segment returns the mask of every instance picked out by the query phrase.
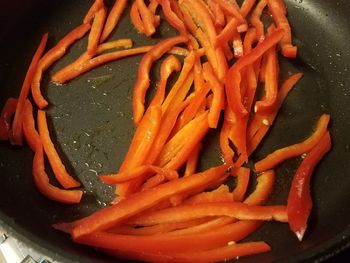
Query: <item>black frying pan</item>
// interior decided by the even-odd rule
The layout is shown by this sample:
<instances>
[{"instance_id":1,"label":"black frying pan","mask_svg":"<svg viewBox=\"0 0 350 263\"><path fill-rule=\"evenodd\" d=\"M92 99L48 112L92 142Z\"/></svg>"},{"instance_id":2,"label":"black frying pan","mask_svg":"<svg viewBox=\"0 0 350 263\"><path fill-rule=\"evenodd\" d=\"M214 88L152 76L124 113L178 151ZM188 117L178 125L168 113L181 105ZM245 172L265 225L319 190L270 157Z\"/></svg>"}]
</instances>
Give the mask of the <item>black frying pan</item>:
<instances>
[{"instance_id":1,"label":"black frying pan","mask_svg":"<svg viewBox=\"0 0 350 263\"><path fill-rule=\"evenodd\" d=\"M58 149L69 171L82 181L86 191L82 204L75 206L60 205L47 200L38 193L34 185L31 172L33 154L28 147L12 147L6 142L0 142L0 225L11 234L52 259L64 262L105 262L116 261L93 250L73 243L69 237L51 228L51 223L72 220L88 214L109 202L114 190L99 182L96 175L117 170L126 151L134 129L131 117L131 93L140 56L117 61L92 71L61 87L57 87L49 82L48 76L80 54L86 45L86 39L74 45L67 56L52 66L43 81L43 89L50 102L48 112L52 135L57 141ZM323 111L332 115L331 131L335 145L314 173L312 187L314 206L305 240L299 243L286 224L268 223L248 240L266 240L273 248L272 252L242 259L242 262L273 262L323 260L350 246L350 208L348 204L350 196L350 133L348 129L350 121L350 64L350 55L348 45L350 41L350 26L347 21L350 11L350 2L346 0L286 0L296 43L299 47L299 57L292 61L282 60L282 72L304 70L305 76L287 99L272 130L254 155L253 160L259 159L272 150L300 140L309 134L318 117ZM0 104L1 108L8 96L18 96L20 86L34 50L44 32L49 31L51 46L81 21L92 0L58 1L33 0L29 1L1 1L0 50L1 54L0 71ZM288 161L277 170L278 176L275 190L269 202L276 204L285 204L289 186L297 161ZM112 37L132 37L137 44L151 43L162 37L174 34L164 22L161 30L152 41L137 33L130 23L127 14ZM207 149L203 154L202 168L219 162L216 134L212 131L206 138Z\"/></svg>"}]
</instances>

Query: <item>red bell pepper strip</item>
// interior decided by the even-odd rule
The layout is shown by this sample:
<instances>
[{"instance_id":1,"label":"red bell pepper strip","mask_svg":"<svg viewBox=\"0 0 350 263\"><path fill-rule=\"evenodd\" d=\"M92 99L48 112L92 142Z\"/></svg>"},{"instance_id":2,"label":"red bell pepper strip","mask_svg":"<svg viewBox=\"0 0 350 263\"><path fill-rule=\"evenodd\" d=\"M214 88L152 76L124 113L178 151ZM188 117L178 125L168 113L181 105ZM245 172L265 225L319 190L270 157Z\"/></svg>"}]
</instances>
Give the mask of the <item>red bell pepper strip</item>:
<instances>
[{"instance_id":1,"label":"red bell pepper strip","mask_svg":"<svg viewBox=\"0 0 350 263\"><path fill-rule=\"evenodd\" d=\"M152 148L153 143L157 135L161 125L161 117L162 112L160 106L150 106L141 121L133 137L129 147L128 151L120 168L119 172L122 173L128 171L144 164L148 155ZM125 197L135 192L139 188L143 181L143 178L138 178L129 182L121 184L116 188L116 193L121 197Z\"/></svg>"},{"instance_id":2,"label":"red bell pepper strip","mask_svg":"<svg viewBox=\"0 0 350 263\"><path fill-rule=\"evenodd\" d=\"M232 115L232 111L227 107L225 108L224 119L223 124L220 131L220 136L219 140L221 152L225 163L233 163L234 152L230 145L230 136L232 124L235 120L231 119Z\"/></svg>"},{"instance_id":3,"label":"red bell pepper strip","mask_svg":"<svg viewBox=\"0 0 350 263\"><path fill-rule=\"evenodd\" d=\"M331 138L328 130L321 139L318 144L314 146L302 161L295 174L292 181L291 187L289 193L287 204L287 211L289 220L289 224L291 229L296 235L300 242L302 240L304 235L307 227L307 221L311 211L313 205L311 196L310 191L310 180L315 167L324 156L331 148Z\"/></svg>"},{"instance_id":4,"label":"red bell pepper strip","mask_svg":"<svg viewBox=\"0 0 350 263\"><path fill-rule=\"evenodd\" d=\"M215 128L217 127L221 111L224 107L224 88L223 84L219 81L214 73L214 72L209 63L205 63L203 66L203 74L204 78L208 83L213 93L213 100L211 106L209 110L208 119L208 124L210 128Z\"/></svg>"},{"instance_id":5,"label":"red bell pepper strip","mask_svg":"<svg viewBox=\"0 0 350 263\"><path fill-rule=\"evenodd\" d=\"M187 35L187 30L184 23L172 9L171 2L168 0L160 0L160 4L162 8L165 19L169 22L169 24L179 31L181 35Z\"/></svg>"},{"instance_id":6,"label":"red bell pepper strip","mask_svg":"<svg viewBox=\"0 0 350 263\"><path fill-rule=\"evenodd\" d=\"M147 36L150 36L154 34L156 30L155 31L155 26L154 22L155 22L154 14L149 10L144 1L145 0L135 0L136 5L137 4L143 24L144 32Z\"/></svg>"},{"instance_id":7,"label":"red bell pepper strip","mask_svg":"<svg viewBox=\"0 0 350 263\"><path fill-rule=\"evenodd\" d=\"M33 115L33 108L31 102L27 99L25 102L23 109L23 117L22 115L23 121L23 130L27 143L35 153L37 145L41 145L41 141L40 136L37 131L35 127L35 121Z\"/></svg>"},{"instance_id":8,"label":"red bell pepper strip","mask_svg":"<svg viewBox=\"0 0 350 263\"><path fill-rule=\"evenodd\" d=\"M23 83L18 100L16 110L13 121L12 128L12 133L13 137L11 143L15 145L22 145L22 135L23 111L25 103L30 91L30 87L34 73L36 69L38 63L45 49L48 37L48 33L43 35L43 36L30 64Z\"/></svg>"},{"instance_id":9,"label":"red bell pepper strip","mask_svg":"<svg viewBox=\"0 0 350 263\"><path fill-rule=\"evenodd\" d=\"M133 24L139 33L144 33L145 31L143 23L141 19L141 18L138 6L136 1L135 0L131 6L130 15L130 16L132 24Z\"/></svg>"},{"instance_id":10,"label":"red bell pepper strip","mask_svg":"<svg viewBox=\"0 0 350 263\"><path fill-rule=\"evenodd\" d=\"M65 167L60 158L50 137L47 121L46 115L45 111L38 110L37 117L37 121L39 133L43 147L47 156L55 176L61 185L65 188L70 188L79 187L81 184L68 174Z\"/></svg>"},{"instance_id":11,"label":"red bell pepper strip","mask_svg":"<svg viewBox=\"0 0 350 263\"><path fill-rule=\"evenodd\" d=\"M217 27L215 28L222 27L225 25L225 15L220 5L214 0L208 0L207 2L208 6L214 15L214 25Z\"/></svg>"},{"instance_id":12,"label":"red bell pepper strip","mask_svg":"<svg viewBox=\"0 0 350 263\"><path fill-rule=\"evenodd\" d=\"M91 28L88 38L88 40L87 51L89 55L93 56L96 54L98 46L99 45L101 36L105 22L107 16L107 12L105 6L103 5L95 14Z\"/></svg>"},{"instance_id":13,"label":"red bell pepper strip","mask_svg":"<svg viewBox=\"0 0 350 263\"><path fill-rule=\"evenodd\" d=\"M58 72L53 75L51 81L59 83L65 83L70 80L103 64L123 58L131 56L139 55L140 54L145 53L152 49L153 46L143 46L139 47L125 50L116 51L100 55L96 57L90 59L88 53L84 53L82 56L88 56L86 57L81 57L82 59L73 64L69 68L65 68Z\"/></svg>"},{"instance_id":14,"label":"red bell pepper strip","mask_svg":"<svg viewBox=\"0 0 350 263\"><path fill-rule=\"evenodd\" d=\"M37 106L41 109L45 108L48 104L48 103L41 93L40 86L41 79L44 71L65 54L67 49L75 42L79 39L83 37L90 29L90 24L82 24L74 29L59 41L57 45L48 51L40 60L37 67L36 71L35 71L31 85L31 90L33 98Z\"/></svg>"},{"instance_id":15,"label":"red bell pepper strip","mask_svg":"<svg viewBox=\"0 0 350 263\"><path fill-rule=\"evenodd\" d=\"M248 188L250 177L250 168L240 167L237 172L236 186L233 191L232 193L233 197L233 201L238 202L243 201L244 198L247 190Z\"/></svg>"},{"instance_id":16,"label":"red bell pepper strip","mask_svg":"<svg viewBox=\"0 0 350 263\"><path fill-rule=\"evenodd\" d=\"M146 212L141 215L130 220L128 223L138 226L148 226L163 223L178 222L212 216L227 216L242 220L267 220L265 221L276 220L282 222L287 222L288 220L286 206L251 206L243 203L230 201L232 202L208 203L202 203L194 205L183 205L150 212Z\"/></svg>"},{"instance_id":17,"label":"red bell pepper strip","mask_svg":"<svg viewBox=\"0 0 350 263\"><path fill-rule=\"evenodd\" d=\"M123 48L121 47L128 49L132 48L133 44L133 43L132 39L128 38L124 38L126 39L120 39L103 43L98 46L96 54L100 54L108 50L119 48Z\"/></svg>"},{"instance_id":18,"label":"red bell pepper strip","mask_svg":"<svg viewBox=\"0 0 350 263\"><path fill-rule=\"evenodd\" d=\"M156 173L160 174L166 177L171 177L173 173L177 174L177 171L164 169L163 168L151 165L141 165L141 166L116 174L98 176L104 182L108 184L117 184L124 183L133 179L140 177L144 177L146 178Z\"/></svg>"},{"instance_id":19,"label":"red bell pepper strip","mask_svg":"<svg viewBox=\"0 0 350 263\"><path fill-rule=\"evenodd\" d=\"M119 22L122 14L126 8L129 1L125 0L115 0L115 2L108 16L100 38L101 43L105 41L110 35Z\"/></svg>"},{"instance_id":20,"label":"red bell pepper strip","mask_svg":"<svg viewBox=\"0 0 350 263\"><path fill-rule=\"evenodd\" d=\"M150 188L153 188L161 184L166 182L167 181L173 180L178 178L167 178L162 174L158 173L148 179L143 183L141 187L141 191L143 191Z\"/></svg>"},{"instance_id":21,"label":"red bell pepper strip","mask_svg":"<svg viewBox=\"0 0 350 263\"><path fill-rule=\"evenodd\" d=\"M257 180L257 184L255 189L244 201L245 204L252 205L261 205L266 202L272 191L274 186L275 178L275 173L272 169L262 173L258 176Z\"/></svg>"},{"instance_id":22,"label":"red bell pepper strip","mask_svg":"<svg viewBox=\"0 0 350 263\"><path fill-rule=\"evenodd\" d=\"M195 205L205 203L209 203L232 202L233 198L233 194L230 192L220 192L213 190L215 191L208 192L204 192L200 193L188 198L181 203L184 205Z\"/></svg>"},{"instance_id":23,"label":"red bell pepper strip","mask_svg":"<svg viewBox=\"0 0 350 263\"><path fill-rule=\"evenodd\" d=\"M275 47L273 47L266 53L266 57L265 88L265 95L263 99L256 102L255 105L255 112L267 112L273 110L274 106L274 105L277 101L278 91L278 76L279 72L278 68L279 68L278 64L277 53Z\"/></svg>"},{"instance_id":24,"label":"red bell pepper strip","mask_svg":"<svg viewBox=\"0 0 350 263\"><path fill-rule=\"evenodd\" d=\"M216 0L219 5L220 5L222 9L230 15L233 16L239 20L239 22L245 24L246 22L236 1L226 0Z\"/></svg>"},{"instance_id":25,"label":"red bell pepper strip","mask_svg":"<svg viewBox=\"0 0 350 263\"><path fill-rule=\"evenodd\" d=\"M0 121L0 140L8 140L12 135L11 123L11 119L16 110L18 100L14 98L10 97L5 103L1 112Z\"/></svg>"},{"instance_id":26,"label":"red bell pepper strip","mask_svg":"<svg viewBox=\"0 0 350 263\"><path fill-rule=\"evenodd\" d=\"M261 16L263 11L267 5L267 0L260 0L253 11L251 15L250 20L251 24L255 27L256 31L256 37L259 42L261 42L264 40L265 36L264 30L264 26L261 20Z\"/></svg>"},{"instance_id":27,"label":"red bell pepper strip","mask_svg":"<svg viewBox=\"0 0 350 263\"><path fill-rule=\"evenodd\" d=\"M256 2L256 0L244 0L241 6L240 11L240 12L244 18L249 14Z\"/></svg>"},{"instance_id":28,"label":"red bell pepper strip","mask_svg":"<svg viewBox=\"0 0 350 263\"><path fill-rule=\"evenodd\" d=\"M166 86L168 79L173 72L179 72L181 69L181 63L175 56L171 55L170 55L162 62L160 72L160 80L158 84L156 93L150 104L151 105L160 105L163 103L166 91Z\"/></svg>"},{"instance_id":29,"label":"red bell pepper strip","mask_svg":"<svg viewBox=\"0 0 350 263\"><path fill-rule=\"evenodd\" d=\"M112 206L101 209L91 215L80 220L78 224L72 229L72 237L76 240L82 237L90 234L94 232L104 230L116 225L122 221L138 214L156 205L174 195L179 193L183 193L202 186L204 187L226 176L227 165L222 165L191 176L184 177L177 180L170 181L151 189L136 193Z\"/></svg>"},{"instance_id":30,"label":"red bell pepper strip","mask_svg":"<svg viewBox=\"0 0 350 263\"><path fill-rule=\"evenodd\" d=\"M47 198L55 201L67 204L75 204L80 203L81 198L84 193L80 190L67 190L61 189L50 184L48 176L45 171L43 147L40 143L35 147L35 154L33 162L33 171L34 181L38 190Z\"/></svg>"},{"instance_id":31,"label":"red bell pepper strip","mask_svg":"<svg viewBox=\"0 0 350 263\"><path fill-rule=\"evenodd\" d=\"M238 20L235 18L231 18L233 19L230 19L221 32L217 35L216 40L216 45L223 45L233 38L233 35L237 32Z\"/></svg>"},{"instance_id":32,"label":"red bell pepper strip","mask_svg":"<svg viewBox=\"0 0 350 263\"><path fill-rule=\"evenodd\" d=\"M162 41L153 46L153 48L145 54L141 61L138 69L138 73L137 80L134 86L133 95L133 111L134 121L136 125L141 121L144 111L144 103L146 92L150 84L149 74L152 65L154 61L158 60L162 55L168 51L174 46L181 43L185 42L189 39L184 36L178 36L169 38Z\"/></svg>"},{"instance_id":33,"label":"red bell pepper strip","mask_svg":"<svg viewBox=\"0 0 350 263\"><path fill-rule=\"evenodd\" d=\"M159 253L150 253L139 251L124 251L122 250L106 251L106 253L119 258L124 258L133 260L137 260L151 262L180 262L185 263L200 262L204 263L224 261L241 257L270 251L271 249L269 245L264 242L247 242L245 243L235 244L231 244L221 247L210 250L202 251L187 252Z\"/></svg>"},{"instance_id":34,"label":"red bell pepper strip","mask_svg":"<svg viewBox=\"0 0 350 263\"><path fill-rule=\"evenodd\" d=\"M199 155L200 149L201 151L202 146L200 143L192 152L189 157L189 158L186 163L186 167L184 172L184 176L188 176L194 174L196 171L198 163Z\"/></svg>"},{"instance_id":35,"label":"red bell pepper strip","mask_svg":"<svg viewBox=\"0 0 350 263\"><path fill-rule=\"evenodd\" d=\"M283 29L285 33L283 37L280 42L283 56L288 57L295 58L297 54L297 47L292 45L292 37L291 30L288 19L286 18L285 11L286 10L282 0L267 0L269 9L276 24L278 28Z\"/></svg>"},{"instance_id":36,"label":"red bell pepper strip","mask_svg":"<svg viewBox=\"0 0 350 263\"><path fill-rule=\"evenodd\" d=\"M317 126L313 134L305 140L303 142L288 146L277 150L270 154L266 157L255 164L255 171L259 172L273 168L277 165L286 160L293 157L306 153L311 150L314 146L318 144L323 136L327 130L327 127L330 120L330 116L326 114L323 114L318 121Z\"/></svg>"},{"instance_id":37,"label":"red bell pepper strip","mask_svg":"<svg viewBox=\"0 0 350 263\"><path fill-rule=\"evenodd\" d=\"M226 79L226 91L228 103L228 107L229 107L237 114L238 118L245 116L248 113L242 103L240 87L241 77L241 71L245 66L253 64L256 60L260 58L263 54L273 46L283 37L284 33L282 30L277 30L269 36L261 43L256 46L250 53L242 57L232 66L227 74Z\"/></svg>"},{"instance_id":38,"label":"red bell pepper strip","mask_svg":"<svg viewBox=\"0 0 350 263\"><path fill-rule=\"evenodd\" d=\"M83 20L83 23L86 24L91 24L92 20L93 20L95 15L104 5L104 1L102 0L95 0L94 2L88 11Z\"/></svg>"}]
</instances>

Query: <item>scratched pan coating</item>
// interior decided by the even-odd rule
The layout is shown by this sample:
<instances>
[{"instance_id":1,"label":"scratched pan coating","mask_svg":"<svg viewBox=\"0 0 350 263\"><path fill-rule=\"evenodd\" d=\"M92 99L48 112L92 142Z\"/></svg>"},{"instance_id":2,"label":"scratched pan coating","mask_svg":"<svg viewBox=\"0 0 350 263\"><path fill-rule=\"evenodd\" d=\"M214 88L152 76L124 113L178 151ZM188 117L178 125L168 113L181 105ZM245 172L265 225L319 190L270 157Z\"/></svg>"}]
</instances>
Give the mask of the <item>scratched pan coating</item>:
<instances>
[{"instance_id":1,"label":"scratched pan coating","mask_svg":"<svg viewBox=\"0 0 350 263\"><path fill-rule=\"evenodd\" d=\"M86 38L73 46L65 57L48 70L43 81L43 90L50 103L48 110L50 130L68 170L81 180L86 190L82 204L69 206L54 203L42 197L35 188L31 173L33 153L26 147L12 147L6 142L0 142L0 225L13 235L48 257L61 262L121 262L89 248L75 244L65 235L51 228L52 223L76 219L106 205L113 196L113 189L98 182L96 174L110 173L117 170L125 154L134 130L131 108L132 89L141 55L110 63L83 75L63 86L56 86L50 83L48 76L77 57L86 46ZM350 41L350 26L346 21L350 8L350 1L302 0L287 0L288 12L294 35L294 41L299 47L298 59L281 61L282 72L304 71L305 75L288 97L278 116L275 124L262 145L253 156L253 160L257 160L273 150L301 140L310 134L319 116L326 111L332 115L331 129L334 145L332 150L317 168L312 180L312 192L314 206L309 223L309 228L304 241L300 244L290 231L287 224L268 223L247 240L265 240L272 246L273 250L269 253L243 258L240 262L293 262L325 259L348 247L350 238L350 208L349 204L350 174L350 134L348 130L350 120L349 91L350 85L349 50L347 45ZM0 43L0 104L1 108L8 96L17 96L27 67L42 34L48 30L50 47L81 21L92 1L83 0L45 1L30 1L4 1L0 3L1 14ZM162 21L161 30L152 40L137 33L130 23L128 14L124 14L122 21L110 39L131 37L137 45L153 43L162 38L176 34ZM277 169L277 184L268 203L285 204L293 172L298 164L298 159L286 162ZM206 138L201 164L202 169L217 164L219 160L216 132L210 132Z\"/></svg>"}]
</instances>

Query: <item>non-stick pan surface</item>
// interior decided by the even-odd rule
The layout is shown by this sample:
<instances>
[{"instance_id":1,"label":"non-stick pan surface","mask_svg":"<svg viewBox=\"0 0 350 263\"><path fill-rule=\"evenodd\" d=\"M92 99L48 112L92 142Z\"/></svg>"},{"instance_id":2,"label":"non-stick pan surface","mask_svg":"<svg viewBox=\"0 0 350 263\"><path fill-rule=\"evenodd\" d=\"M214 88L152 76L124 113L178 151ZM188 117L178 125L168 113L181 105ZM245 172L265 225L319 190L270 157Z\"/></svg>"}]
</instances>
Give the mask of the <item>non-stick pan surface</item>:
<instances>
[{"instance_id":1,"label":"non-stick pan surface","mask_svg":"<svg viewBox=\"0 0 350 263\"><path fill-rule=\"evenodd\" d=\"M86 39L74 45L65 58L56 63L46 74L43 83L43 89L50 102L48 111L50 129L69 171L81 180L86 191L82 204L75 206L60 205L47 200L38 193L34 185L31 173L33 153L26 147L11 147L8 142L0 142L0 224L10 233L52 259L64 262L78 261L83 262L108 262L113 260L93 250L73 243L67 236L51 228L52 223L76 219L106 205L113 196L113 189L101 184L96 175L117 171L129 144L134 128L131 116L131 95L140 56L113 62L87 73L66 85L59 86L49 83L49 75L77 57L85 47ZM350 26L347 21L350 10L350 2L346 0L329 1L325 0L286 0L289 18L293 27L294 41L299 47L298 59L281 61L282 72L303 71L306 75L291 93L283 107L274 126L262 145L253 156L255 161L275 149L303 139L310 133L318 117L325 112L330 113L332 117L331 129L334 145L332 150L317 168L312 180L312 192L314 206L305 240L300 244L285 223L268 223L248 240L266 240L273 248L272 252L242 259L242 262L290 262L324 259L349 246L350 236L350 175L350 131L350 55L348 45L350 41ZM82 0L36 1L4 1L0 3L1 17L0 38L0 107L9 96L18 96L20 86L34 50L44 32L49 31L51 46L81 21L92 1ZM153 42L175 33L164 21L161 32L152 40L138 34L129 21L129 17L125 13L122 22L111 38L132 37L137 45ZM292 175L298 161L288 161L277 170L278 177L276 187L269 203L285 204ZM203 152L202 167L208 167L220 162L215 132L210 132L206 139L207 150Z\"/></svg>"}]
</instances>

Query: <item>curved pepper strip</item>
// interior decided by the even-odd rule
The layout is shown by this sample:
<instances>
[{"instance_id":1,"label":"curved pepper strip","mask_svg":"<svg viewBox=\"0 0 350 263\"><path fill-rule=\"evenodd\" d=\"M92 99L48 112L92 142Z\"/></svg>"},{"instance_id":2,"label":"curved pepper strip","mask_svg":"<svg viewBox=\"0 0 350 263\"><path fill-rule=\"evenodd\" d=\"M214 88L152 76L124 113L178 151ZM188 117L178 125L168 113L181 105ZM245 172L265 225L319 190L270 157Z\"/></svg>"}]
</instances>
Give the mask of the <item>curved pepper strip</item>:
<instances>
[{"instance_id":1,"label":"curved pepper strip","mask_svg":"<svg viewBox=\"0 0 350 263\"><path fill-rule=\"evenodd\" d=\"M86 24L90 24L94 18L95 14L104 6L104 1L102 0L95 0L94 2L88 11L83 20L83 23Z\"/></svg>"},{"instance_id":2,"label":"curved pepper strip","mask_svg":"<svg viewBox=\"0 0 350 263\"><path fill-rule=\"evenodd\" d=\"M251 24L253 25L256 30L256 37L259 42L261 42L264 40L265 36L264 30L264 26L261 20L261 16L263 11L267 5L267 0L260 0L253 11L251 15L250 20Z\"/></svg>"},{"instance_id":3,"label":"curved pepper strip","mask_svg":"<svg viewBox=\"0 0 350 263\"><path fill-rule=\"evenodd\" d=\"M101 36L105 22L107 16L107 12L105 6L103 5L96 13L94 16L93 22L91 26L91 29L89 34L88 39L87 51L89 55L93 56L96 54L98 46L99 45Z\"/></svg>"},{"instance_id":4,"label":"curved pepper strip","mask_svg":"<svg viewBox=\"0 0 350 263\"><path fill-rule=\"evenodd\" d=\"M282 38L284 34L283 30L277 30L266 38L264 41L259 44L249 53L239 59L229 70L226 77L226 93L228 102L228 106L234 111L238 118L244 117L248 113L242 103L240 84L241 82L241 71L245 66L253 64L259 58L273 46Z\"/></svg>"},{"instance_id":5,"label":"curved pepper strip","mask_svg":"<svg viewBox=\"0 0 350 263\"><path fill-rule=\"evenodd\" d=\"M329 132L327 131L316 146L313 148L311 150L302 161L295 174L292 181L291 187L289 193L287 204L287 211L289 220L289 224L291 229L296 235L299 240L302 241L304 235L307 227L307 221L311 211L312 207L312 200L310 192L310 180L315 167L324 156L331 148L331 140Z\"/></svg>"},{"instance_id":6,"label":"curved pepper strip","mask_svg":"<svg viewBox=\"0 0 350 263\"><path fill-rule=\"evenodd\" d=\"M59 183L65 188L70 188L79 187L81 184L68 174L65 167L60 158L50 137L47 121L46 115L45 111L38 110L37 117L37 121L39 133L43 147L48 158L49 162L56 177Z\"/></svg>"},{"instance_id":7,"label":"curved pepper strip","mask_svg":"<svg viewBox=\"0 0 350 263\"><path fill-rule=\"evenodd\" d=\"M169 24L179 31L181 35L187 35L188 33L184 23L177 15L172 9L171 4L172 3L168 0L160 0L160 4L162 8L165 19L169 22Z\"/></svg>"},{"instance_id":8,"label":"curved pepper strip","mask_svg":"<svg viewBox=\"0 0 350 263\"><path fill-rule=\"evenodd\" d=\"M219 5L220 5L222 9L230 15L233 16L238 19L239 22L245 24L246 22L236 1L224 0L216 0Z\"/></svg>"},{"instance_id":9,"label":"curved pepper strip","mask_svg":"<svg viewBox=\"0 0 350 263\"><path fill-rule=\"evenodd\" d=\"M139 124L130 144L128 151L120 168L119 172L122 173L128 171L144 164L148 155L152 148L153 143L157 135L161 125L161 117L162 115L161 106L150 106ZM135 192L139 188L142 183L144 178L138 178L129 182L121 184L116 188L116 193L121 197L125 197Z\"/></svg>"},{"instance_id":10,"label":"curved pepper strip","mask_svg":"<svg viewBox=\"0 0 350 263\"><path fill-rule=\"evenodd\" d=\"M45 49L48 37L48 33L45 33L42 38L38 47L32 59L25 77L18 99L16 110L13 121L12 128L12 133L13 137L12 138L11 143L15 145L22 145L22 135L23 113L26 101L29 95L31 82L38 63Z\"/></svg>"},{"instance_id":11,"label":"curved pepper strip","mask_svg":"<svg viewBox=\"0 0 350 263\"><path fill-rule=\"evenodd\" d=\"M269 170L265 172L264 172L259 175L258 176L257 180L257 184L254 191L244 200L244 203L250 205L261 205L266 202L272 191L274 186L275 178L275 173L273 170Z\"/></svg>"},{"instance_id":12,"label":"curved pepper strip","mask_svg":"<svg viewBox=\"0 0 350 263\"><path fill-rule=\"evenodd\" d=\"M130 13L130 18L132 23L135 27L139 33L144 33L145 31L144 26L142 22L140 14L136 0L135 2L134 0L131 6Z\"/></svg>"},{"instance_id":13,"label":"curved pepper strip","mask_svg":"<svg viewBox=\"0 0 350 263\"><path fill-rule=\"evenodd\" d=\"M209 169L204 172L181 178L160 185L154 188L139 192L124 199L112 206L101 209L89 216L79 220L76 224L72 231L72 235L73 239L77 240L82 237L93 233L94 232L104 230L116 225L126 219L136 215L162 202L175 194L189 192L193 189L200 187L205 187L220 179L227 177L226 171L228 167L227 164Z\"/></svg>"},{"instance_id":14,"label":"curved pepper strip","mask_svg":"<svg viewBox=\"0 0 350 263\"><path fill-rule=\"evenodd\" d=\"M0 119L0 140L7 140L12 137L11 121L12 117L15 113L17 105L18 100L15 98L9 97L11 98L8 98L3 107L1 112Z\"/></svg>"},{"instance_id":15,"label":"curved pepper strip","mask_svg":"<svg viewBox=\"0 0 350 263\"><path fill-rule=\"evenodd\" d=\"M240 11L240 12L244 18L249 14L256 2L256 0L244 0L241 6Z\"/></svg>"},{"instance_id":16,"label":"curved pepper strip","mask_svg":"<svg viewBox=\"0 0 350 263\"><path fill-rule=\"evenodd\" d=\"M240 167L237 172L236 186L235 187L232 193L233 197L233 201L238 202L243 201L244 198L247 190L248 188L250 177L250 168Z\"/></svg>"},{"instance_id":17,"label":"curved pepper strip","mask_svg":"<svg viewBox=\"0 0 350 263\"><path fill-rule=\"evenodd\" d=\"M175 36L177 37L172 37L164 40L160 42L153 46L153 48L144 55L139 65L137 79L133 91L133 115L135 124L138 124L141 120L144 113L144 106L145 96L150 84L150 80L149 76L151 67L154 61L158 60L162 55L168 51L174 46L181 43L188 41L188 38L184 36Z\"/></svg>"},{"instance_id":18,"label":"curved pepper strip","mask_svg":"<svg viewBox=\"0 0 350 263\"><path fill-rule=\"evenodd\" d=\"M70 32L58 42L56 46L51 49L41 58L39 62L36 70L33 77L31 85L31 90L33 98L37 106L41 109L45 108L48 104L45 98L41 95L40 84L44 71L65 54L67 49L75 42L79 39L83 37L90 29L90 24L82 24L74 29Z\"/></svg>"},{"instance_id":19,"label":"curved pepper strip","mask_svg":"<svg viewBox=\"0 0 350 263\"><path fill-rule=\"evenodd\" d=\"M79 190L66 190L58 188L50 184L48 176L45 171L44 160L43 146L39 143L35 148L35 155L33 161L33 171L34 181L38 190L46 197L51 200L67 204L75 204L80 203L81 197L82 199L83 192Z\"/></svg>"},{"instance_id":20,"label":"curved pepper strip","mask_svg":"<svg viewBox=\"0 0 350 263\"><path fill-rule=\"evenodd\" d=\"M214 24L216 28L221 27L223 27L225 24L225 15L219 4L214 0L208 0L207 3L209 8L212 12L214 16Z\"/></svg>"},{"instance_id":21,"label":"curved pepper strip","mask_svg":"<svg viewBox=\"0 0 350 263\"><path fill-rule=\"evenodd\" d=\"M40 136L37 131L35 127L35 121L33 115L33 108L31 102L27 99L25 102L23 110L23 130L27 143L35 153L37 145L41 145L41 141Z\"/></svg>"},{"instance_id":22,"label":"curved pepper strip","mask_svg":"<svg viewBox=\"0 0 350 263\"><path fill-rule=\"evenodd\" d=\"M69 68L65 68L58 72L53 76L51 80L55 82L63 84L86 72L87 72L103 64L123 58L131 56L139 55L147 52L152 49L153 46L142 46L140 47L112 52L100 55L93 58L89 57L88 53L84 53L79 59L80 60L72 63Z\"/></svg>"},{"instance_id":23,"label":"curved pepper strip","mask_svg":"<svg viewBox=\"0 0 350 263\"><path fill-rule=\"evenodd\" d=\"M297 54L297 47L292 45L292 37L291 30L288 19L286 18L285 11L286 10L283 1L279 0L267 0L269 9L276 24L278 28L279 28L283 29L285 33L283 37L280 42L283 56L293 58L295 58Z\"/></svg>"},{"instance_id":24,"label":"curved pepper strip","mask_svg":"<svg viewBox=\"0 0 350 263\"><path fill-rule=\"evenodd\" d=\"M151 262L167 262L171 263L180 262L185 263L200 262L205 263L226 261L228 259L234 259L240 257L251 255L259 253L267 252L271 250L270 246L264 242L244 242L246 243L232 244L226 245L222 247L216 248L211 250L190 252L156 253L157 252L150 253L139 251L125 251L121 250L109 251L105 251L106 253L119 258L124 258L133 260L137 260Z\"/></svg>"},{"instance_id":25,"label":"curved pepper strip","mask_svg":"<svg viewBox=\"0 0 350 263\"><path fill-rule=\"evenodd\" d=\"M148 36L150 36L154 34L156 30L155 29L155 21L154 14L149 10L144 1L145 0L135 0L135 2L137 6L142 20L144 31L144 33Z\"/></svg>"},{"instance_id":26,"label":"curved pepper strip","mask_svg":"<svg viewBox=\"0 0 350 263\"><path fill-rule=\"evenodd\" d=\"M101 35L100 40L101 43L105 41L108 38L119 22L122 14L126 8L129 1L125 0L116 0L108 16Z\"/></svg>"},{"instance_id":27,"label":"curved pepper strip","mask_svg":"<svg viewBox=\"0 0 350 263\"><path fill-rule=\"evenodd\" d=\"M277 150L267 156L263 159L255 163L255 171L259 172L273 168L282 162L290 158L298 156L308 152L316 145L318 144L325 133L326 133L328 124L330 120L330 116L327 114L323 114L318 121L317 126L313 134L305 140L303 142L288 146Z\"/></svg>"}]
</instances>

